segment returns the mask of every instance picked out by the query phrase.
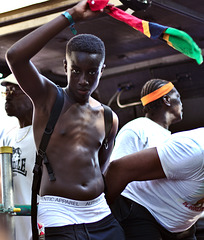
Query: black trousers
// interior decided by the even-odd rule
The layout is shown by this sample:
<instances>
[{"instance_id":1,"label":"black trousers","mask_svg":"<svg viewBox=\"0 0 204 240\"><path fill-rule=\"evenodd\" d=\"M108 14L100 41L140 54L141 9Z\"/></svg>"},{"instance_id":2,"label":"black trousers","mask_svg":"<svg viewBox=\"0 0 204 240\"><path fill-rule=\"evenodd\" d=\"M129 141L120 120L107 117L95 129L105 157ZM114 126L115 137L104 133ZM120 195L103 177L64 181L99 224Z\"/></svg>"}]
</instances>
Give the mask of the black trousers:
<instances>
[{"instance_id":1,"label":"black trousers","mask_svg":"<svg viewBox=\"0 0 204 240\"><path fill-rule=\"evenodd\" d=\"M204 240L204 218L201 218L197 221L196 226L196 234L197 240Z\"/></svg>"},{"instance_id":2,"label":"black trousers","mask_svg":"<svg viewBox=\"0 0 204 240\"><path fill-rule=\"evenodd\" d=\"M188 230L183 232L177 233L172 233L168 231L159 224L146 208L122 196L120 196L111 207L112 212L121 225L125 232L126 240L181 240L179 239L186 240L196 240L195 233L195 225Z\"/></svg>"},{"instance_id":3,"label":"black trousers","mask_svg":"<svg viewBox=\"0 0 204 240\"><path fill-rule=\"evenodd\" d=\"M125 240L125 238L123 230L118 222L113 216L112 214L99 221L94 223L69 225L60 227L51 227L45 228L45 240Z\"/></svg>"}]
</instances>

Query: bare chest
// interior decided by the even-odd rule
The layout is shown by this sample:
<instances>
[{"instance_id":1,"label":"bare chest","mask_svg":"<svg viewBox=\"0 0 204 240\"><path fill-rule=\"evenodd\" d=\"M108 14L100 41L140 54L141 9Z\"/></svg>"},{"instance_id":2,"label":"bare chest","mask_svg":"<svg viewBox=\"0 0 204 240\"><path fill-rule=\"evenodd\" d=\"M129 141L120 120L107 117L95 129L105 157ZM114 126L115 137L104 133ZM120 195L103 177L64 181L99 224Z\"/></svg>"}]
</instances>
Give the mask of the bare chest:
<instances>
[{"instance_id":1,"label":"bare chest","mask_svg":"<svg viewBox=\"0 0 204 240\"><path fill-rule=\"evenodd\" d=\"M104 120L103 115L101 110L92 109L91 107L82 106L78 105L73 105L65 112L61 115L56 125L55 130L53 134L53 140L58 141L64 141L72 145L83 146L91 146L95 144L99 144L103 141L104 135Z\"/></svg>"}]
</instances>

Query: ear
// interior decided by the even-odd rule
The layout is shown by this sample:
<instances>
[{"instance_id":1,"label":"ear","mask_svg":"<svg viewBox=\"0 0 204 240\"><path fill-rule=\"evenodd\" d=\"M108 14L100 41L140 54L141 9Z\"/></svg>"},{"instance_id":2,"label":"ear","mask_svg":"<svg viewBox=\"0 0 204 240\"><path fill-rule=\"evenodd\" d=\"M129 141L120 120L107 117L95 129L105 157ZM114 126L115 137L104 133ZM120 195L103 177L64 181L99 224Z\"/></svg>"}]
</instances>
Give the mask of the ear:
<instances>
[{"instance_id":1,"label":"ear","mask_svg":"<svg viewBox=\"0 0 204 240\"><path fill-rule=\"evenodd\" d=\"M171 100L170 96L166 95L165 94L162 98L163 101L166 106L171 106Z\"/></svg>"},{"instance_id":2,"label":"ear","mask_svg":"<svg viewBox=\"0 0 204 240\"><path fill-rule=\"evenodd\" d=\"M106 66L104 63L103 66L101 69L100 77L101 77L104 70Z\"/></svg>"},{"instance_id":3,"label":"ear","mask_svg":"<svg viewBox=\"0 0 204 240\"><path fill-rule=\"evenodd\" d=\"M67 73L67 62L65 58L63 61L64 69L65 73Z\"/></svg>"}]
</instances>

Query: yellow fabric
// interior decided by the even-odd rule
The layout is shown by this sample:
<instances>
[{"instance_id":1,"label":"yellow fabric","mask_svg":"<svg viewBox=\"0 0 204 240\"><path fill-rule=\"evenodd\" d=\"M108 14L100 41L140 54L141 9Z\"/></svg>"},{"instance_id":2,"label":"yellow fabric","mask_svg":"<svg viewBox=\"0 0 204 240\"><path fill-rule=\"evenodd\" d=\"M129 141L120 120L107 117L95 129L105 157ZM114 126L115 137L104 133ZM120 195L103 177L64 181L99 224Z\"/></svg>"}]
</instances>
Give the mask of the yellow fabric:
<instances>
[{"instance_id":1,"label":"yellow fabric","mask_svg":"<svg viewBox=\"0 0 204 240\"><path fill-rule=\"evenodd\" d=\"M150 38L151 36L149 26L149 22L142 20L142 24L144 32L145 35Z\"/></svg>"}]
</instances>

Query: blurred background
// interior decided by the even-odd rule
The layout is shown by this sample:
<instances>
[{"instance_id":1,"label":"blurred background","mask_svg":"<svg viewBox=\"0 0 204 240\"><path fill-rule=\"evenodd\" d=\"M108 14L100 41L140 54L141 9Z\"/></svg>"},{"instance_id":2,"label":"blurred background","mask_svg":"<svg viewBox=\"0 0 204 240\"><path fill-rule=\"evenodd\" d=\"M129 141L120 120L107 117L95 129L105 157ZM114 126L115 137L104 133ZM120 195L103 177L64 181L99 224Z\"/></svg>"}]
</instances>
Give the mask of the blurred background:
<instances>
[{"instance_id":1,"label":"blurred background","mask_svg":"<svg viewBox=\"0 0 204 240\"><path fill-rule=\"evenodd\" d=\"M130 104L140 101L140 91L145 82L153 78L158 78L165 79L172 82L181 94L184 110L184 118L182 122L172 125L170 129L173 132L191 129L197 127L204 126L204 68L203 64L199 65L194 61L170 47L164 42L160 40L153 40L148 38L140 32L104 13L94 19L76 24L77 33L89 33L94 34L99 37L104 41L106 48L106 68L100 82L98 89L93 95L103 103L108 105L116 112L120 120L120 128L127 122L137 117L143 116L141 105ZM15 42L29 32L47 22L78 2L74 0L51 0L43 1L25 0L17 1L6 0L1 7L0 18L0 79L5 77L11 73L5 61L5 54L8 48ZM204 7L203 0L188 1L184 0L111 0L110 2L119 8L141 19L182 30L189 34L203 51L204 47ZM63 67L63 60L65 56L65 44L73 35L68 27L48 43L45 48L38 53L32 60L41 73L60 86L66 86L66 79ZM4 99L1 97L1 122L4 115Z\"/></svg>"}]
</instances>

